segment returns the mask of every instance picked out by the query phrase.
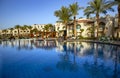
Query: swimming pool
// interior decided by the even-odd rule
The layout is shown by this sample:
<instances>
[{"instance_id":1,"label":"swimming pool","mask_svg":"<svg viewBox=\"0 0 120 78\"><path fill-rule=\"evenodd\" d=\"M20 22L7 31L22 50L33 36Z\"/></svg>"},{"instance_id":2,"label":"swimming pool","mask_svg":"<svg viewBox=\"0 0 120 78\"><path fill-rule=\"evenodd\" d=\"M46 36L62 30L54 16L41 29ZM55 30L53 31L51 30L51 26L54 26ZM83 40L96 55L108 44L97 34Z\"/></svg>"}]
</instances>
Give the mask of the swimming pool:
<instances>
[{"instance_id":1,"label":"swimming pool","mask_svg":"<svg viewBox=\"0 0 120 78\"><path fill-rule=\"evenodd\" d=\"M27 39L20 39L22 40L3 41L0 42L0 78L120 78L120 47L118 46L101 44L84 42L68 42L48 41L39 41Z\"/></svg>"}]
</instances>

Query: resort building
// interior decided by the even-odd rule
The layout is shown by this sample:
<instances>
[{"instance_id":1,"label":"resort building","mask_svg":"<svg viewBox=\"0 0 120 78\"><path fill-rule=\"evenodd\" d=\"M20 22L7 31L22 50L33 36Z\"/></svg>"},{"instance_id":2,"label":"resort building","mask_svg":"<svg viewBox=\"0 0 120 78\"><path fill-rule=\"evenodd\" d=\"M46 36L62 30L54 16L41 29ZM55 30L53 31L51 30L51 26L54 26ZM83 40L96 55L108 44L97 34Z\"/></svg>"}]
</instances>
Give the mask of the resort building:
<instances>
[{"instance_id":1,"label":"resort building","mask_svg":"<svg viewBox=\"0 0 120 78\"><path fill-rule=\"evenodd\" d=\"M19 29L14 29L12 32L13 36L18 36L19 33L19 36L28 36L30 33L30 29L27 29L23 30L21 29L17 30Z\"/></svg>"},{"instance_id":2,"label":"resort building","mask_svg":"<svg viewBox=\"0 0 120 78\"><path fill-rule=\"evenodd\" d=\"M0 34L4 36L5 39L5 36L10 36L8 37L12 36L17 37L19 36L20 38L25 37L43 37L41 38L46 37L55 37L56 36L56 32L54 30L55 27L54 26L52 27L53 26L49 27L51 28L45 29L45 26L48 24L35 24L31 26L33 28L25 27L21 27L17 29L18 28L10 28L2 30L1 29L1 33Z\"/></svg>"},{"instance_id":3,"label":"resort building","mask_svg":"<svg viewBox=\"0 0 120 78\"><path fill-rule=\"evenodd\" d=\"M93 34L91 29L93 29L94 25L94 20L88 19L78 19L77 22L76 28L77 32L76 30L77 36L89 37L93 36L91 35Z\"/></svg>"},{"instance_id":4,"label":"resort building","mask_svg":"<svg viewBox=\"0 0 120 78\"><path fill-rule=\"evenodd\" d=\"M6 29L1 31L1 35L7 36L11 35L11 30L10 29Z\"/></svg>"},{"instance_id":5,"label":"resort building","mask_svg":"<svg viewBox=\"0 0 120 78\"><path fill-rule=\"evenodd\" d=\"M2 34L2 30L0 30L0 36Z\"/></svg>"},{"instance_id":6,"label":"resort building","mask_svg":"<svg viewBox=\"0 0 120 78\"><path fill-rule=\"evenodd\" d=\"M111 37L111 39L113 34L115 37L117 37L117 32L119 32L119 39L120 37L120 30L118 28L118 18L117 14L115 17L113 17L109 15L104 16L106 17L101 17L99 21L99 25L98 36L100 37L104 35L108 37ZM93 19L87 19L83 18L81 19L77 19L76 24L76 33L77 37L97 37L97 30L96 25L97 27L97 21L96 23L95 18ZM55 30L59 33L55 36L59 36L60 37L64 35L64 32L66 29L65 25L61 23L57 22L55 25ZM72 21L70 24L69 22L67 29L68 27L67 32L67 37L71 37L74 36L74 25Z\"/></svg>"},{"instance_id":7,"label":"resort building","mask_svg":"<svg viewBox=\"0 0 120 78\"><path fill-rule=\"evenodd\" d=\"M77 36L90 37L92 33L91 34L89 30L88 32L88 28L92 28L94 25L94 21L90 19L77 19L76 23L77 21L76 30ZM64 32L66 29L65 25L61 23L57 22L55 25L55 29L58 33L57 36L59 36L59 37L64 35ZM73 32L74 28L73 29L74 25L72 21L70 24L69 22L67 29L68 27L67 32L67 37L71 37L74 36L74 32L73 34L74 30Z\"/></svg>"},{"instance_id":8,"label":"resort building","mask_svg":"<svg viewBox=\"0 0 120 78\"><path fill-rule=\"evenodd\" d=\"M17 29L13 28L12 29L10 28L8 29L0 30L0 35L7 36L12 36L17 37L18 35L22 37L24 36L25 37L30 37L28 36L35 37L35 36L38 37L46 38L51 37L62 37L66 35L66 33L67 33L67 37L70 38L74 37L74 24L72 20L67 26L68 26L67 28L67 32L66 31L66 27L63 23L59 22L57 22L50 28L46 29L46 27L44 27L48 24L35 24L31 25L32 28L31 29L27 28L26 29L22 28ZM113 34L116 38L118 34L120 39L120 31L118 27L118 18L117 14L115 17L113 17L109 15L104 16L106 17L101 17L99 21L99 25L98 36L100 37L104 35L108 37L111 37L112 39ZM77 19L76 22L76 36L77 38L82 37L86 38L90 37L88 38L93 37L97 37L97 28L96 30L97 22L95 21L96 19L94 18L90 19L82 18L81 19ZM33 29L37 29L37 33L36 30ZM32 32L30 31L33 30ZM119 31L119 35L118 33Z\"/></svg>"},{"instance_id":9,"label":"resort building","mask_svg":"<svg viewBox=\"0 0 120 78\"><path fill-rule=\"evenodd\" d=\"M116 38L117 35L117 31L116 33L117 29L119 33L119 39L120 37L120 30L118 30L118 16L116 15L115 17L109 16L111 15L107 15L104 17L100 18L99 25L99 35L98 33L99 36L104 35L108 37L112 37L113 34ZM95 21L95 25L96 27L96 23ZM97 33L97 32L96 31L96 33ZM95 35L96 35L96 34L95 33Z\"/></svg>"},{"instance_id":10,"label":"resort building","mask_svg":"<svg viewBox=\"0 0 120 78\"><path fill-rule=\"evenodd\" d=\"M56 23L55 24L55 31L57 32L56 37L62 37L64 34L65 29L66 29L64 24L59 22L58 22Z\"/></svg>"},{"instance_id":11,"label":"resort building","mask_svg":"<svg viewBox=\"0 0 120 78\"><path fill-rule=\"evenodd\" d=\"M27 36L25 37L29 36L30 32L30 30L28 29L23 30L21 29L17 29L13 28L12 30L10 29L6 29L1 31L1 35L6 36L12 36L17 37L18 35L22 37L23 36Z\"/></svg>"},{"instance_id":12,"label":"resort building","mask_svg":"<svg viewBox=\"0 0 120 78\"><path fill-rule=\"evenodd\" d=\"M35 28L40 31L43 31L46 24L34 24L33 26L32 24L32 29L36 29Z\"/></svg>"}]
</instances>

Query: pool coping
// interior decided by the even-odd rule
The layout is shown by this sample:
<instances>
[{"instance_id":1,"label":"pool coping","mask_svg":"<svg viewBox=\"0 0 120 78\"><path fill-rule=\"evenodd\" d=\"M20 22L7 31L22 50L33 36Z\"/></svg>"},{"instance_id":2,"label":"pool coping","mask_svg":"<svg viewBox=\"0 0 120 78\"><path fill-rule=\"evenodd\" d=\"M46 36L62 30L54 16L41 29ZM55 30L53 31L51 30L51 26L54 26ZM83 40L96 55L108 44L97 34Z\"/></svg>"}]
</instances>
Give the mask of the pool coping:
<instances>
[{"instance_id":1,"label":"pool coping","mask_svg":"<svg viewBox=\"0 0 120 78\"><path fill-rule=\"evenodd\" d=\"M74 41L87 42L95 43L104 44L113 45L120 46L120 41L105 41L93 40L82 40L76 39L78 40L66 40L63 42L70 42Z\"/></svg>"}]
</instances>

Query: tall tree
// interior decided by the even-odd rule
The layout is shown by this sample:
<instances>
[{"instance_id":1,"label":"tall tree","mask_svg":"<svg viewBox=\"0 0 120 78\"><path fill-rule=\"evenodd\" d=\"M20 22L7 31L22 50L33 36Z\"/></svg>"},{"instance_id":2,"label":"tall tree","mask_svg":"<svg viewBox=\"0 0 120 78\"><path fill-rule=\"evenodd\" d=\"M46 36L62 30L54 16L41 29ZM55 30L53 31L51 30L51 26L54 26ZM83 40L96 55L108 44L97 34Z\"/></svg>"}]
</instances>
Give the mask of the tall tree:
<instances>
[{"instance_id":1,"label":"tall tree","mask_svg":"<svg viewBox=\"0 0 120 78\"><path fill-rule=\"evenodd\" d=\"M51 30L52 32L54 28L52 24L48 24L50 32Z\"/></svg>"},{"instance_id":2,"label":"tall tree","mask_svg":"<svg viewBox=\"0 0 120 78\"><path fill-rule=\"evenodd\" d=\"M5 38L7 34L5 33L7 33L7 29L2 30L2 33L4 33Z\"/></svg>"},{"instance_id":3,"label":"tall tree","mask_svg":"<svg viewBox=\"0 0 120 78\"><path fill-rule=\"evenodd\" d=\"M93 24L90 28L89 26L86 31L87 31L87 34L91 34L91 37L94 38L94 33L95 31L94 30L96 29Z\"/></svg>"},{"instance_id":4,"label":"tall tree","mask_svg":"<svg viewBox=\"0 0 120 78\"><path fill-rule=\"evenodd\" d=\"M37 34L39 31L37 28L33 28L35 29L31 30L31 33Z\"/></svg>"},{"instance_id":5,"label":"tall tree","mask_svg":"<svg viewBox=\"0 0 120 78\"><path fill-rule=\"evenodd\" d=\"M13 35L13 30L15 29L11 28L10 29L11 38Z\"/></svg>"},{"instance_id":6,"label":"tall tree","mask_svg":"<svg viewBox=\"0 0 120 78\"><path fill-rule=\"evenodd\" d=\"M15 29L19 30L18 31L18 39L20 37L19 32L19 31L21 27L20 25L15 25Z\"/></svg>"},{"instance_id":7,"label":"tall tree","mask_svg":"<svg viewBox=\"0 0 120 78\"><path fill-rule=\"evenodd\" d=\"M53 25L51 24L46 24L44 28L44 30L48 31L52 31L53 27Z\"/></svg>"},{"instance_id":8,"label":"tall tree","mask_svg":"<svg viewBox=\"0 0 120 78\"><path fill-rule=\"evenodd\" d=\"M49 24L45 25L43 29L44 29L45 33L47 31L49 31L49 25L47 25Z\"/></svg>"},{"instance_id":9,"label":"tall tree","mask_svg":"<svg viewBox=\"0 0 120 78\"><path fill-rule=\"evenodd\" d=\"M43 29L45 32L46 38L47 38L49 34L46 32L52 31L53 26L51 25L53 24L46 24Z\"/></svg>"},{"instance_id":10,"label":"tall tree","mask_svg":"<svg viewBox=\"0 0 120 78\"><path fill-rule=\"evenodd\" d=\"M78 15L78 11L83 8L81 6L80 8L77 2L75 3L74 3L70 5L69 4L70 10L71 11L74 21L74 35L76 38L76 15Z\"/></svg>"},{"instance_id":11,"label":"tall tree","mask_svg":"<svg viewBox=\"0 0 120 78\"><path fill-rule=\"evenodd\" d=\"M21 30L23 30L23 32L22 36L25 37L26 35L26 31L28 28L28 26L26 25L22 26L21 25Z\"/></svg>"},{"instance_id":12,"label":"tall tree","mask_svg":"<svg viewBox=\"0 0 120 78\"><path fill-rule=\"evenodd\" d=\"M24 30L28 29L29 26L25 25L24 26L20 27Z\"/></svg>"},{"instance_id":13,"label":"tall tree","mask_svg":"<svg viewBox=\"0 0 120 78\"><path fill-rule=\"evenodd\" d=\"M30 31L30 36L32 33L31 32L32 30L32 26L28 26L28 28Z\"/></svg>"},{"instance_id":14,"label":"tall tree","mask_svg":"<svg viewBox=\"0 0 120 78\"><path fill-rule=\"evenodd\" d=\"M67 39L67 28L68 22L69 22L71 18L71 14L70 9L64 6L62 6L61 9L54 12L54 15L59 18L60 21L65 25L66 31L65 35L65 39Z\"/></svg>"},{"instance_id":15,"label":"tall tree","mask_svg":"<svg viewBox=\"0 0 120 78\"><path fill-rule=\"evenodd\" d=\"M84 11L84 14L88 16L91 14L95 14L96 15L96 19L97 25L96 24L97 30L97 37L98 39L99 27L99 21L100 13L106 14L107 12L107 10L114 11L114 10L110 5L109 7L110 1L104 0L92 0L92 1L88 3L89 7L88 5Z\"/></svg>"},{"instance_id":16,"label":"tall tree","mask_svg":"<svg viewBox=\"0 0 120 78\"><path fill-rule=\"evenodd\" d=\"M32 29L32 26L28 26L28 28L31 32Z\"/></svg>"}]
</instances>

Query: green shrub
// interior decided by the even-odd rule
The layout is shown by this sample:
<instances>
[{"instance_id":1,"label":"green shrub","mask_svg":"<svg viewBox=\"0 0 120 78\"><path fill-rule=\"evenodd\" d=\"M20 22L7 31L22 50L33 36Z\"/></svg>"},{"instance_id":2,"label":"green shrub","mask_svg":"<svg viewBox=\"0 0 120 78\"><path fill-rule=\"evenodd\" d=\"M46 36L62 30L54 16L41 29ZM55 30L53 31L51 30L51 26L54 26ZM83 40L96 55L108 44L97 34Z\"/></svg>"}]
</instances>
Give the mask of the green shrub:
<instances>
[{"instance_id":1,"label":"green shrub","mask_svg":"<svg viewBox=\"0 0 120 78\"><path fill-rule=\"evenodd\" d=\"M99 40L104 42L105 41L110 41L110 37L103 36L99 38Z\"/></svg>"}]
</instances>

